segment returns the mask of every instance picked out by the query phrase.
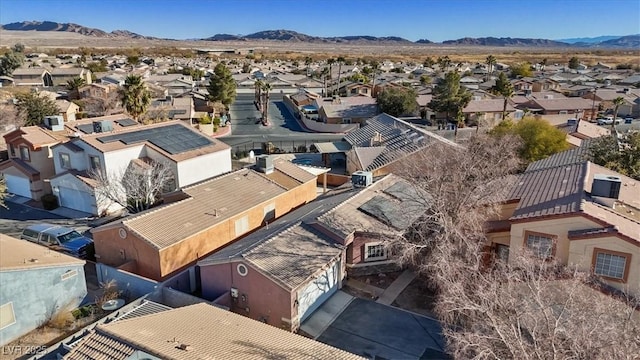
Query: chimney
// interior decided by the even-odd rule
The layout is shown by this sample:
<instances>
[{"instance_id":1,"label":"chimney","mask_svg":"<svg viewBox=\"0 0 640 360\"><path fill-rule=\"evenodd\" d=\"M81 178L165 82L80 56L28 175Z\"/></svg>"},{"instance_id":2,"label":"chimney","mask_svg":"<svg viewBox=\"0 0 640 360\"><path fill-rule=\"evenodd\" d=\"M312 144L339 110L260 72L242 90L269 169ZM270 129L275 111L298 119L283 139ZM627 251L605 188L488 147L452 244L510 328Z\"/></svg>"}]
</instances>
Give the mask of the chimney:
<instances>
[{"instance_id":1,"label":"chimney","mask_svg":"<svg viewBox=\"0 0 640 360\"><path fill-rule=\"evenodd\" d=\"M371 139L370 140L370 146L379 146L382 142L382 138L380 133L376 131L375 131Z\"/></svg>"}]
</instances>

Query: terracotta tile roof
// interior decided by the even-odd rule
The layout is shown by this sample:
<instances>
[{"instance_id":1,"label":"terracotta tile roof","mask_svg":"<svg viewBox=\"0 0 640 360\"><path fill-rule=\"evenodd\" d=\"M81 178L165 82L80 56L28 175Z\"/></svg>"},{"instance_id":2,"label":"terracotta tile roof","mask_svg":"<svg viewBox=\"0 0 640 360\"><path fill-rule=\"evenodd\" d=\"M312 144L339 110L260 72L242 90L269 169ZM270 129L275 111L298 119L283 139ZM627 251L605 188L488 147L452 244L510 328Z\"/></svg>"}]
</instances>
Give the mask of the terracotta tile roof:
<instances>
[{"instance_id":1,"label":"terracotta tile roof","mask_svg":"<svg viewBox=\"0 0 640 360\"><path fill-rule=\"evenodd\" d=\"M38 126L28 126L26 127L21 127L18 131L22 134L21 138L25 140L29 143L35 148L40 147L46 145L52 145L63 141L68 139L67 135L65 131L60 131L54 132L43 128ZM13 135L11 133L6 135Z\"/></svg>"},{"instance_id":2,"label":"terracotta tile roof","mask_svg":"<svg viewBox=\"0 0 640 360\"><path fill-rule=\"evenodd\" d=\"M245 260L262 271L288 289L293 290L302 284L310 277L341 255L342 251L340 247L332 241L330 237L317 230L311 225L297 223L242 255Z\"/></svg>"},{"instance_id":3,"label":"terracotta tile roof","mask_svg":"<svg viewBox=\"0 0 640 360\"><path fill-rule=\"evenodd\" d=\"M205 137L210 140L211 144L207 146L175 154L172 154L153 144L148 141L138 142L130 144L125 144L120 141L113 141L104 143L97 139L107 136L113 135L113 133L101 133L81 136L81 140L85 142L103 153L132 147L147 146L162 154L166 157L177 162L208 154L230 149L230 147L221 141L207 137L188 126L179 120L166 122L138 127L131 129L124 128L117 134L127 133L169 126L183 126L191 131L198 136Z\"/></svg>"},{"instance_id":4,"label":"terracotta tile roof","mask_svg":"<svg viewBox=\"0 0 640 360\"><path fill-rule=\"evenodd\" d=\"M164 206L159 207L123 220L122 224L159 249L165 248L240 214L251 208L267 202L286 192L286 188L269 179L262 174L250 169L242 169L183 189L189 198Z\"/></svg>"},{"instance_id":5,"label":"terracotta tile roof","mask_svg":"<svg viewBox=\"0 0 640 360\"><path fill-rule=\"evenodd\" d=\"M356 355L251 319L207 304L196 304L155 314L97 326L96 331L101 337L97 339L91 339L93 344L97 343L106 355L99 354L89 347L88 339L80 343L66 358L73 360L84 360L88 357L71 357L73 353L90 352L95 360L125 360L130 349L138 349L157 357L168 359L192 360L211 359L304 359L326 360L343 359L363 359ZM184 349L179 348L181 344L185 344Z\"/></svg>"},{"instance_id":6,"label":"terracotta tile roof","mask_svg":"<svg viewBox=\"0 0 640 360\"><path fill-rule=\"evenodd\" d=\"M66 360L97 360L106 359L121 360L128 359L136 350L135 348L123 342L97 331L93 330L90 334L81 340L68 354L62 358Z\"/></svg>"},{"instance_id":7,"label":"terracotta tile roof","mask_svg":"<svg viewBox=\"0 0 640 360\"><path fill-rule=\"evenodd\" d=\"M43 246L32 243L26 240L17 239L0 233L0 272L7 271L60 266L71 265L84 265L85 261L49 249Z\"/></svg>"}]
</instances>

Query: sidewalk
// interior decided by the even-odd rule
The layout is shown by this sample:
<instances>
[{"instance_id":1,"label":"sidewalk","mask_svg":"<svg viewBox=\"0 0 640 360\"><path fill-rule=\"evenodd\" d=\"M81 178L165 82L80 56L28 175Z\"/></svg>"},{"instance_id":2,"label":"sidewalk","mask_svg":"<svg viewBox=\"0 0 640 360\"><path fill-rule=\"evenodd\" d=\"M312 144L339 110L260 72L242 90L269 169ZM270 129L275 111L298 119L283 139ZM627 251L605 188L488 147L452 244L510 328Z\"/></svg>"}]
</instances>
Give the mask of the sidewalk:
<instances>
[{"instance_id":1,"label":"sidewalk","mask_svg":"<svg viewBox=\"0 0 640 360\"><path fill-rule=\"evenodd\" d=\"M415 278L417 275L410 270L406 270L380 295L376 301L381 304L387 305L391 305L395 300L404 290Z\"/></svg>"}]
</instances>

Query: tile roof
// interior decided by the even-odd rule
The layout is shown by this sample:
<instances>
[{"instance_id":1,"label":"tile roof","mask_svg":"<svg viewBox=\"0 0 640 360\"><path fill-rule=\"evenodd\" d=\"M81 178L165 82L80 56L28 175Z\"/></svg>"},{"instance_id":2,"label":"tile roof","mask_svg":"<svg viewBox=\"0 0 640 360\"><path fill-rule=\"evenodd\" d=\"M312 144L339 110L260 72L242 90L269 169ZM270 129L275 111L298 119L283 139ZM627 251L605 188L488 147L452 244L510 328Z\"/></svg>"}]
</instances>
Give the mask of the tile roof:
<instances>
[{"instance_id":1,"label":"tile roof","mask_svg":"<svg viewBox=\"0 0 640 360\"><path fill-rule=\"evenodd\" d=\"M71 265L84 265L85 261L49 249L43 246L32 243L28 241L14 238L0 233L0 271L8 271Z\"/></svg>"},{"instance_id":2,"label":"tile roof","mask_svg":"<svg viewBox=\"0 0 640 360\"><path fill-rule=\"evenodd\" d=\"M332 100L324 101L318 99L318 108L322 108L327 118L367 118L378 114L378 108L376 99L365 96L354 96L352 97L340 98L337 103Z\"/></svg>"},{"instance_id":3,"label":"tile roof","mask_svg":"<svg viewBox=\"0 0 640 360\"><path fill-rule=\"evenodd\" d=\"M577 164L584 162L588 158L590 141L583 141L580 147L574 148L554 154L544 159L533 162L527 166L526 172L562 166Z\"/></svg>"},{"instance_id":4,"label":"tile roof","mask_svg":"<svg viewBox=\"0 0 640 360\"><path fill-rule=\"evenodd\" d=\"M79 343L67 357L69 360L94 359L124 360L134 352L129 353L133 348L161 358L186 360L217 359L314 359L318 360L349 359L362 359L359 356L286 331L207 304L196 304L151 315L96 326L96 332L102 337L98 339L90 338ZM73 357L75 353L82 353L86 351L95 356L81 357ZM96 352L90 345L98 343L102 352ZM180 349L180 344L184 344L186 349Z\"/></svg>"},{"instance_id":5,"label":"tile roof","mask_svg":"<svg viewBox=\"0 0 640 360\"><path fill-rule=\"evenodd\" d=\"M574 110L587 109L591 109L593 105L592 100L585 99L581 98L567 98L563 99L533 99L532 102L541 108L547 111Z\"/></svg>"},{"instance_id":6,"label":"tile roof","mask_svg":"<svg viewBox=\"0 0 640 360\"><path fill-rule=\"evenodd\" d=\"M70 169L56 175L50 178L53 179L58 178L69 174L74 177L88 186L94 188L98 186L98 181L95 179L85 171L79 171L74 169Z\"/></svg>"},{"instance_id":7,"label":"tile roof","mask_svg":"<svg viewBox=\"0 0 640 360\"><path fill-rule=\"evenodd\" d=\"M269 179L262 174L250 169L241 169L183 189L189 197L183 200L147 211L122 220L123 225L159 249L165 248L240 214L255 206L269 201L286 192L286 188Z\"/></svg>"},{"instance_id":8,"label":"tile roof","mask_svg":"<svg viewBox=\"0 0 640 360\"><path fill-rule=\"evenodd\" d=\"M82 339L68 354L62 358L66 360L124 360L129 358L136 350L135 348L122 341L116 339L100 332L93 330L90 334Z\"/></svg>"},{"instance_id":9,"label":"tile roof","mask_svg":"<svg viewBox=\"0 0 640 360\"><path fill-rule=\"evenodd\" d=\"M293 163L283 159L279 158L274 160L274 167L276 171L280 172L285 175L294 179L300 183L305 183L314 180L316 180L316 176Z\"/></svg>"},{"instance_id":10,"label":"tile roof","mask_svg":"<svg viewBox=\"0 0 640 360\"><path fill-rule=\"evenodd\" d=\"M43 68L33 67L35 68L19 68L15 69L12 73L12 76L39 76L43 74L47 70Z\"/></svg>"},{"instance_id":11,"label":"tile roof","mask_svg":"<svg viewBox=\"0 0 640 360\"><path fill-rule=\"evenodd\" d=\"M354 147L353 149L355 152L357 158L360 163L362 169L366 169L373 164L376 159L383 153L386 148L385 146L373 146L371 147Z\"/></svg>"},{"instance_id":12,"label":"tile roof","mask_svg":"<svg viewBox=\"0 0 640 360\"><path fill-rule=\"evenodd\" d=\"M58 143L67 139L66 132L62 131L53 132L53 131L43 128L39 126L27 126L25 127L21 127L18 131L22 133L21 138L25 140L29 143L35 147L38 147L46 145L52 145Z\"/></svg>"},{"instance_id":13,"label":"tile roof","mask_svg":"<svg viewBox=\"0 0 640 360\"><path fill-rule=\"evenodd\" d=\"M19 158L12 158L8 160L0 163L0 169L4 170L12 166L14 166L20 171L28 175L37 175L41 173L34 168L25 161Z\"/></svg>"},{"instance_id":14,"label":"tile roof","mask_svg":"<svg viewBox=\"0 0 640 360\"><path fill-rule=\"evenodd\" d=\"M381 143L376 145L384 147L384 150L372 161L369 159L365 159L360 163L370 163L363 171L372 171L428 146L435 141L439 141L454 146L458 146L453 142L433 133L418 128L404 121L391 116L387 114L381 114L366 120L366 125L346 135L344 139L354 147L371 147L371 139L375 136L379 134L381 138ZM366 155L372 155L369 151Z\"/></svg>"},{"instance_id":15,"label":"tile roof","mask_svg":"<svg viewBox=\"0 0 640 360\"><path fill-rule=\"evenodd\" d=\"M78 68L72 67L70 68L53 68L51 71L51 75L54 76L79 76L85 72L86 72L86 70L82 68Z\"/></svg>"},{"instance_id":16,"label":"tile roof","mask_svg":"<svg viewBox=\"0 0 640 360\"><path fill-rule=\"evenodd\" d=\"M471 100L467 106L463 109L463 113L492 112L502 112L504 105L504 99L483 99L481 100ZM508 112L515 111L515 108L509 103L507 103L506 111Z\"/></svg>"},{"instance_id":17,"label":"tile roof","mask_svg":"<svg viewBox=\"0 0 640 360\"><path fill-rule=\"evenodd\" d=\"M308 224L297 223L242 255L245 260L265 273L270 277L275 279L289 290L295 289L302 284L315 273L327 265L341 255L342 251L340 246L333 242L331 238Z\"/></svg>"}]
</instances>

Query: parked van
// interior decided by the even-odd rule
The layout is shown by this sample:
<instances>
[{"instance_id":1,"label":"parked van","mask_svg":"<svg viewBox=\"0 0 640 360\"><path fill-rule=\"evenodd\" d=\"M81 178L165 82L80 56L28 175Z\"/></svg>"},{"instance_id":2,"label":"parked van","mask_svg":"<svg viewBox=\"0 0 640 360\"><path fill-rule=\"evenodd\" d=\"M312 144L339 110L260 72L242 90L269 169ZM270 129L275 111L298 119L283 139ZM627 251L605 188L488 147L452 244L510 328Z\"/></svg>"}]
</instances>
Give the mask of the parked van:
<instances>
[{"instance_id":1,"label":"parked van","mask_svg":"<svg viewBox=\"0 0 640 360\"><path fill-rule=\"evenodd\" d=\"M24 229L20 237L22 239L30 241L70 255L76 257L84 259L92 259L95 253L93 240L82 235L73 229L51 224L42 223L30 226Z\"/></svg>"}]
</instances>

